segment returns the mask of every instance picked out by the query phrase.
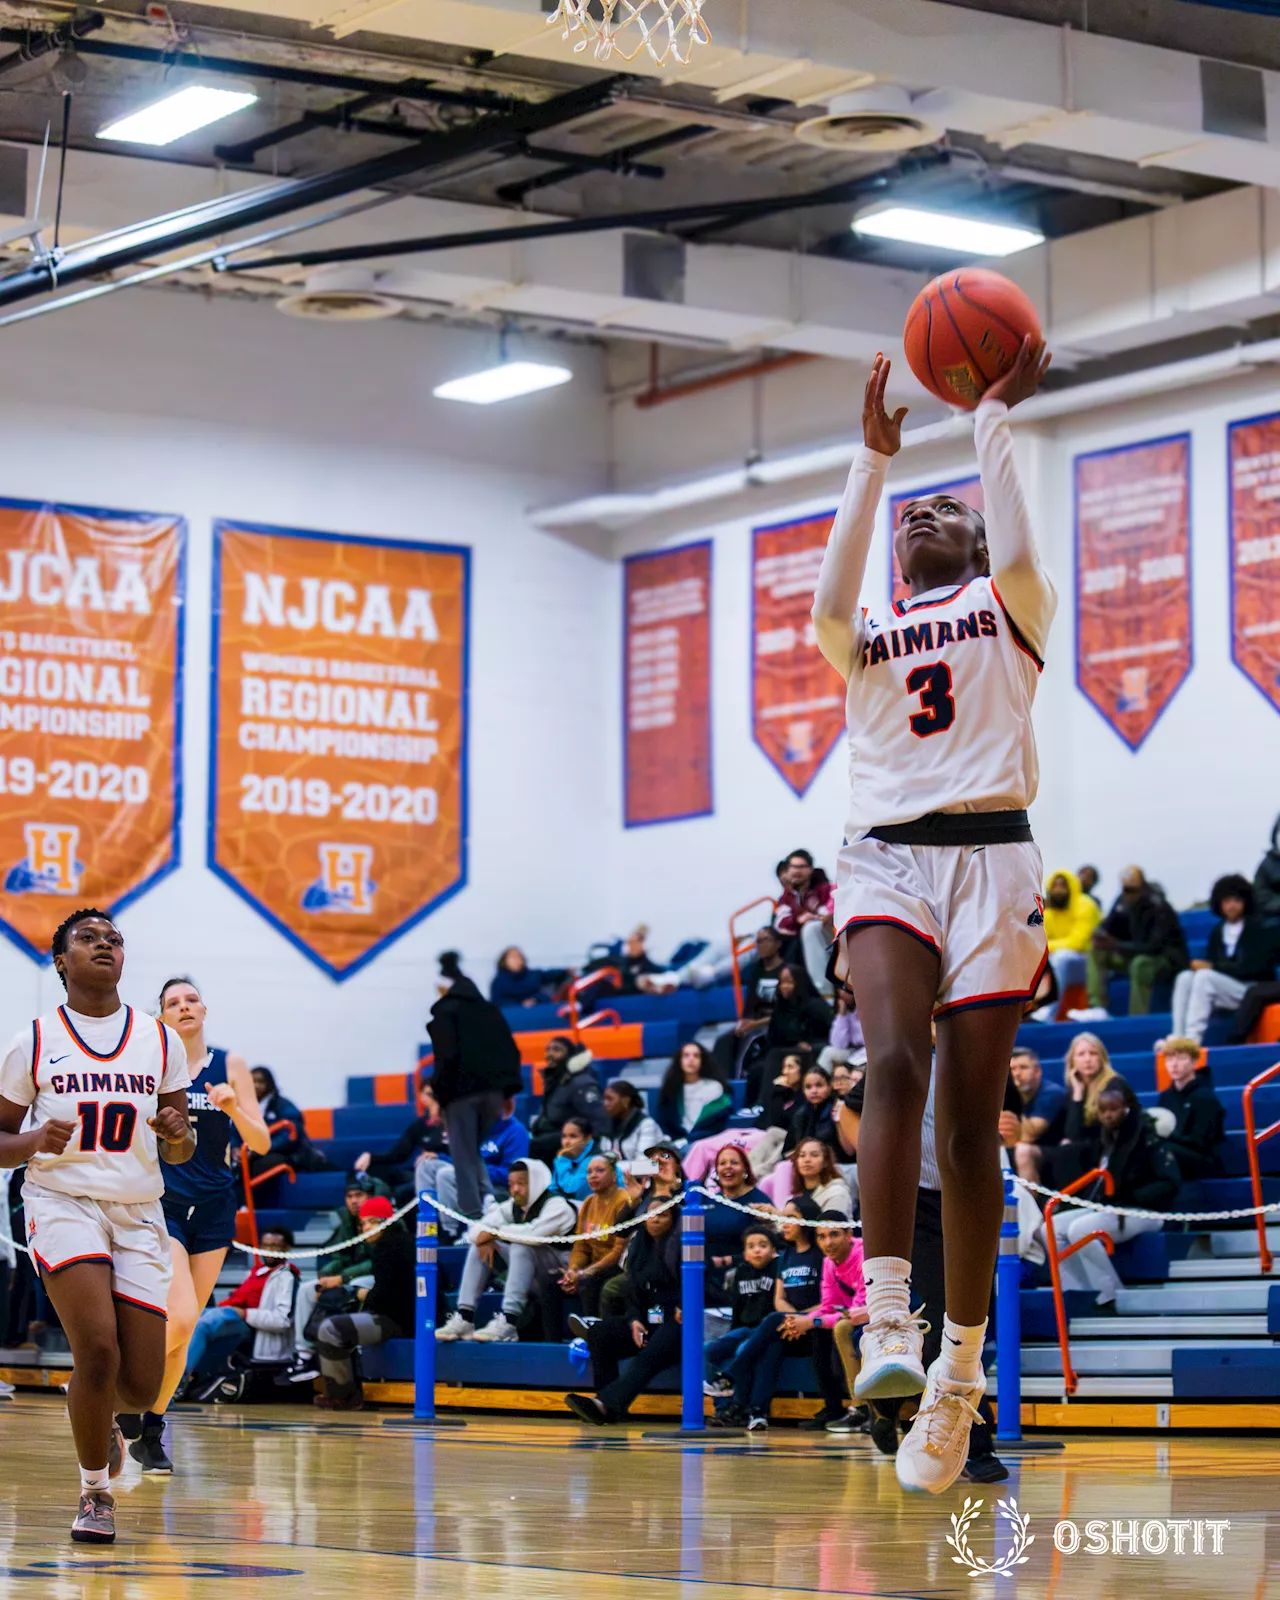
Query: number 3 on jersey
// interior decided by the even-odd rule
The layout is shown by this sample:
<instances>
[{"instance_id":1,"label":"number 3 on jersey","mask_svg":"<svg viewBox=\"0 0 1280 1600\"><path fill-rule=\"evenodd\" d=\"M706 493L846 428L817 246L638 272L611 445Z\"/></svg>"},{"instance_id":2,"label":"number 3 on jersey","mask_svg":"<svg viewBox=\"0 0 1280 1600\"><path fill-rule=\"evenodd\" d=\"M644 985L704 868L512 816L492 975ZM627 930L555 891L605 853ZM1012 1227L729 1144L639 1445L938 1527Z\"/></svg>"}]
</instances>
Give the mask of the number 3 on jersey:
<instances>
[{"instance_id":1,"label":"number 3 on jersey","mask_svg":"<svg viewBox=\"0 0 1280 1600\"><path fill-rule=\"evenodd\" d=\"M950 669L944 661L930 665L917 667L906 678L907 691L920 697L921 710L909 717L909 725L913 734L923 739L950 729L955 720L956 708L951 692L953 683Z\"/></svg>"}]
</instances>

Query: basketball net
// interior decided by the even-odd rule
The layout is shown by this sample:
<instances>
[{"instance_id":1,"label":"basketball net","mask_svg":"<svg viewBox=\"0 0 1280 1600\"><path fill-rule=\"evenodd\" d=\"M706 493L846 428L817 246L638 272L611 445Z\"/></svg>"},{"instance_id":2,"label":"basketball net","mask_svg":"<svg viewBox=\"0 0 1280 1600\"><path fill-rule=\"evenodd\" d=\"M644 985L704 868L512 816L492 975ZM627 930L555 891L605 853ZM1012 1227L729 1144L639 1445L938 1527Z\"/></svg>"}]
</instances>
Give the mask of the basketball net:
<instances>
[{"instance_id":1,"label":"basketball net","mask_svg":"<svg viewBox=\"0 0 1280 1600\"><path fill-rule=\"evenodd\" d=\"M687 65L693 45L710 43L711 35L701 15L705 0L558 0L557 10L548 19L548 25L563 24L563 39L573 40L575 53L592 47L595 58L604 62L616 56L629 63L646 51L658 66L670 61Z\"/></svg>"}]
</instances>

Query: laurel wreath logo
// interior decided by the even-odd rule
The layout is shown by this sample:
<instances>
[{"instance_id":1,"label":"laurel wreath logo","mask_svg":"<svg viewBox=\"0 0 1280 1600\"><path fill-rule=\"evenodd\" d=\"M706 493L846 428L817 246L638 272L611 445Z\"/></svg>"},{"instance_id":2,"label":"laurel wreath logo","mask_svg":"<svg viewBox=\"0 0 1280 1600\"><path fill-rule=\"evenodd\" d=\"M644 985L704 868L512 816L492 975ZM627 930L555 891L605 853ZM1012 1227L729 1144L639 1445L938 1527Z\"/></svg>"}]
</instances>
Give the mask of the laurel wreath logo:
<instances>
[{"instance_id":1,"label":"laurel wreath logo","mask_svg":"<svg viewBox=\"0 0 1280 1600\"><path fill-rule=\"evenodd\" d=\"M945 1541L957 1551L951 1561L967 1568L971 1577L1008 1574L1015 1566L1028 1562L1027 1548L1035 1541L1035 1535L1028 1532L1030 1515L1019 1513L1016 1499L999 1500L996 1511L1007 1519L1013 1535L1013 1545L1010 1551L995 1562L988 1562L973 1551L968 1542L968 1530L982 1510L985 1502L966 1497L961 1513L951 1515L952 1532Z\"/></svg>"}]
</instances>

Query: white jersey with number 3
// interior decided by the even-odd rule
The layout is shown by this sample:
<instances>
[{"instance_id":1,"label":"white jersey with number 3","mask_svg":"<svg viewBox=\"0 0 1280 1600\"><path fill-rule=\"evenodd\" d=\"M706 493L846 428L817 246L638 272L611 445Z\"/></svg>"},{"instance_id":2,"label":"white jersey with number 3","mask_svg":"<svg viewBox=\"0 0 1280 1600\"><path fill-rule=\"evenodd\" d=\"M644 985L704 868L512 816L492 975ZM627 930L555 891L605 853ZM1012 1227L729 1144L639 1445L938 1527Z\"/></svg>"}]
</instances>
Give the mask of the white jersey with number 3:
<instances>
[{"instance_id":1,"label":"white jersey with number 3","mask_svg":"<svg viewBox=\"0 0 1280 1600\"><path fill-rule=\"evenodd\" d=\"M936 811L1023 810L1036 798L1038 763L1030 712L1043 663L1009 614L992 577L978 577L962 587L940 590L895 604L883 623L863 612L860 654L849 673L846 702L852 800L846 836L851 842L872 828L910 821Z\"/></svg>"},{"instance_id":2,"label":"white jersey with number 3","mask_svg":"<svg viewBox=\"0 0 1280 1600\"><path fill-rule=\"evenodd\" d=\"M164 1189L155 1133L147 1124L158 1110L158 1095L189 1086L185 1049L178 1035L164 1024L125 1005L110 1018L86 1018L63 1007L27 1026L13 1041L0 1068L0 1096L30 1108L33 1125L56 1119L78 1125L62 1155L34 1155L27 1167L27 1184L70 1196L132 1204L158 1199Z\"/></svg>"}]
</instances>

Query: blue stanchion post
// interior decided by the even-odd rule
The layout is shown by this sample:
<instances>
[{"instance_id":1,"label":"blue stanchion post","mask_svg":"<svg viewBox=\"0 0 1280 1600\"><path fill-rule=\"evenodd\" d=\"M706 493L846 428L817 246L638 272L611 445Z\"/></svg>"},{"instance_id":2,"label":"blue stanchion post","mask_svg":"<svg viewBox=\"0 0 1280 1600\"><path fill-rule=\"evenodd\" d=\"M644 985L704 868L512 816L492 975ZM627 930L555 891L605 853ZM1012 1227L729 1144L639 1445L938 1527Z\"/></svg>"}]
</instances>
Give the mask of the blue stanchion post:
<instances>
[{"instance_id":1,"label":"blue stanchion post","mask_svg":"<svg viewBox=\"0 0 1280 1600\"><path fill-rule=\"evenodd\" d=\"M436 1315L438 1273L438 1223L434 1193L424 1190L419 1196L417 1227L416 1316L414 1420L435 1421Z\"/></svg>"},{"instance_id":2,"label":"blue stanchion post","mask_svg":"<svg viewBox=\"0 0 1280 1600\"><path fill-rule=\"evenodd\" d=\"M704 1207L700 1197L687 1189L683 1201L682 1228L682 1268L681 1423L682 1431L703 1431L705 1427L703 1389L703 1337L705 1294Z\"/></svg>"},{"instance_id":3,"label":"blue stanchion post","mask_svg":"<svg viewBox=\"0 0 1280 1600\"><path fill-rule=\"evenodd\" d=\"M997 1418L996 1439L1011 1442L1021 1440L1021 1338L1020 1315L1021 1262L1018 1250L1019 1238L1016 1189L1013 1174L1004 1175L1005 1199L996 1274Z\"/></svg>"}]
</instances>

